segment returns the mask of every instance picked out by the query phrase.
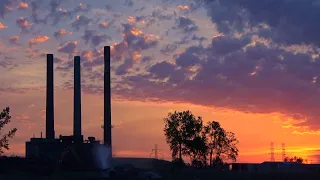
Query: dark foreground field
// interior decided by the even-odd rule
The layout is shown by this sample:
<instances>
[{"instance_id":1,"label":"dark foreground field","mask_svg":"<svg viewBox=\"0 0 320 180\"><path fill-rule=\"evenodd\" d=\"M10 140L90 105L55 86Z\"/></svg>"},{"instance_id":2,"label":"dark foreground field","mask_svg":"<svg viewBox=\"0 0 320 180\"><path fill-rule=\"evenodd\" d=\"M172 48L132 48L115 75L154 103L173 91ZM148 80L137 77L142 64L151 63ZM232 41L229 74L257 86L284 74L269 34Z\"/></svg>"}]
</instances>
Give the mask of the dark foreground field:
<instances>
[{"instance_id":1,"label":"dark foreground field","mask_svg":"<svg viewBox=\"0 0 320 180\"><path fill-rule=\"evenodd\" d=\"M222 180L320 180L320 172L314 173L304 173L292 172L288 173L282 172L267 173L259 172L254 173L244 172L219 171L212 169L196 169L189 167L178 168L173 164L167 161L157 160L130 158L124 158L117 160L120 162L114 162L116 174L116 177L111 179L124 180L136 180L153 179L151 178L146 178L146 174L151 175L145 172L153 172L159 175L164 179L169 180L209 180L213 179ZM101 178L101 172L62 172L55 168L44 168L32 162L27 161L22 158L11 158L7 159L2 159L0 165L0 180L75 180L90 180L107 179L105 178Z\"/></svg>"},{"instance_id":2,"label":"dark foreground field","mask_svg":"<svg viewBox=\"0 0 320 180\"><path fill-rule=\"evenodd\" d=\"M220 180L320 180L320 173L264 173L260 172L255 173L243 172L221 172L199 171L197 172L184 172L168 173L163 175L164 179L171 179L176 180L174 179L193 180L209 180L213 179Z\"/></svg>"},{"instance_id":3,"label":"dark foreground field","mask_svg":"<svg viewBox=\"0 0 320 180\"><path fill-rule=\"evenodd\" d=\"M163 178L161 179L176 180L209 180L213 179L222 180L320 180L320 173L256 173L234 172L214 172L206 171L180 172L176 172L166 173L159 173ZM20 173L0 174L0 179L7 180L67 180L82 180L89 179L87 180L102 179L106 178L98 178L98 174L94 173L81 173L56 173L49 176L45 176L33 175L29 173ZM140 179L148 179L146 178L140 178L132 176L120 176L112 179L125 179L129 180Z\"/></svg>"}]
</instances>

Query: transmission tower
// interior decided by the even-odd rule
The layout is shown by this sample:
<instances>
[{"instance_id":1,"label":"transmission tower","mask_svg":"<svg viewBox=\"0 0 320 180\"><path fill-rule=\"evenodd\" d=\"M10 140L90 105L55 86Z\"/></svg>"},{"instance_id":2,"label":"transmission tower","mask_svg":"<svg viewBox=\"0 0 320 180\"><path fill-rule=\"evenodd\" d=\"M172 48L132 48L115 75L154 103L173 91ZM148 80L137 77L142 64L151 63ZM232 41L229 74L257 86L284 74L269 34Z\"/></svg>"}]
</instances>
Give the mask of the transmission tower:
<instances>
[{"instance_id":1,"label":"transmission tower","mask_svg":"<svg viewBox=\"0 0 320 180\"><path fill-rule=\"evenodd\" d=\"M163 157L161 158L162 160L164 155L163 154L161 151L163 150L159 149L158 150L158 146L156 143L153 150L152 148L152 151L150 155L151 158L153 154L153 158L158 159L159 159L159 155L161 155Z\"/></svg>"},{"instance_id":2,"label":"transmission tower","mask_svg":"<svg viewBox=\"0 0 320 180\"><path fill-rule=\"evenodd\" d=\"M285 161L286 156L285 143L282 143L282 160Z\"/></svg>"},{"instance_id":3,"label":"transmission tower","mask_svg":"<svg viewBox=\"0 0 320 180\"><path fill-rule=\"evenodd\" d=\"M270 144L270 161L273 162L275 161L275 154L274 149L275 151L274 147L274 143L272 141Z\"/></svg>"}]
</instances>

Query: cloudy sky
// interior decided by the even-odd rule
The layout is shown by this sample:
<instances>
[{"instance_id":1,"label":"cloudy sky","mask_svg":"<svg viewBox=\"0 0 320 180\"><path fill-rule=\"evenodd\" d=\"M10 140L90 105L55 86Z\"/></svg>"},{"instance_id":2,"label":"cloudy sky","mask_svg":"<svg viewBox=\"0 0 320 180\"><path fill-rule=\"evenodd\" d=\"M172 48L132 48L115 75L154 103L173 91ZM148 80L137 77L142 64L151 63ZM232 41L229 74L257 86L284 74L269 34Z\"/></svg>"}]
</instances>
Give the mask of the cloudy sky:
<instances>
[{"instance_id":1,"label":"cloudy sky","mask_svg":"<svg viewBox=\"0 0 320 180\"><path fill-rule=\"evenodd\" d=\"M39 137L41 132L45 133L45 112L46 54L53 53L55 60L55 134L72 135L73 101L73 56L80 55L82 63L82 102L83 132L85 136L95 136L102 139L103 105L103 47L107 45L111 46L112 102L113 139L115 155L148 157L155 143L162 149L165 159L170 159L170 153L163 134L163 118L170 112L176 110L191 110L196 116L202 116L205 121L214 120L219 121L226 129L235 133L239 140L240 162L260 162L269 159L269 150L270 142L275 142L276 159L281 161L281 143L285 143L287 155L298 155L313 161L317 161L320 153L319 137L320 133L319 111L320 103L320 59L319 55L320 39L320 25L318 19L320 15L320 0L274 0L268 1L244 0L119 0L115 1L101 0L24 0L0 0L0 107L11 106L12 123L7 127L17 127L18 131L8 154L24 155L25 141L34 136Z\"/></svg>"}]
</instances>

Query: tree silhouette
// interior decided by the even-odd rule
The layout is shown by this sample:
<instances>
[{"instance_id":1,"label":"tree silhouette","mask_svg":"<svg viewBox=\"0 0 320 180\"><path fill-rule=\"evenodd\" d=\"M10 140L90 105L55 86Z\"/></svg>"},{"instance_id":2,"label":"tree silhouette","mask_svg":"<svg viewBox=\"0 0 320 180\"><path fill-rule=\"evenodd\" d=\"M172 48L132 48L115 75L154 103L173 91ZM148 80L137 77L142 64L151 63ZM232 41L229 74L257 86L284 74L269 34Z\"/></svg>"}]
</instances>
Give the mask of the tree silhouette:
<instances>
[{"instance_id":1,"label":"tree silhouette","mask_svg":"<svg viewBox=\"0 0 320 180\"><path fill-rule=\"evenodd\" d=\"M293 156L295 157L288 158L290 157L285 157L284 162L294 162L300 164L302 164L304 160L302 159L304 158Z\"/></svg>"},{"instance_id":2,"label":"tree silhouette","mask_svg":"<svg viewBox=\"0 0 320 180\"><path fill-rule=\"evenodd\" d=\"M0 140L0 156L3 152L4 153L3 149L9 150L9 138L13 138L17 130L18 129L14 128L7 133L2 135L1 139ZM7 107L3 109L3 110L0 114L0 135L2 134L1 132L4 126L9 123L11 119L10 113L10 109L11 108Z\"/></svg>"},{"instance_id":3,"label":"tree silhouette","mask_svg":"<svg viewBox=\"0 0 320 180\"><path fill-rule=\"evenodd\" d=\"M202 121L201 117L196 118L190 111L176 112L176 111L173 113L169 113L167 117L164 120L165 124L164 133L165 131L166 140L169 145L172 152L172 157L175 161L177 159L181 162L183 162L182 156L185 155L190 155L191 151L190 150L191 143L190 143L197 135L201 130L202 128Z\"/></svg>"},{"instance_id":4,"label":"tree silhouette","mask_svg":"<svg viewBox=\"0 0 320 180\"><path fill-rule=\"evenodd\" d=\"M234 133L225 131L221 126L219 122L213 121L209 122L208 122L204 129L207 136L207 145L209 149L209 163L211 167L214 164L220 164L224 163L222 159L231 159L232 161L236 161L238 154L239 151L237 147L238 141L236 138Z\"/></svg>"},{"instance_id":5,"label":"tree silhouette","mask_svg":"<svg viewBox=\"0 0 320 180\"><path fill-rule=\"evenodd\" d=\"M167 117L164 119L165 123L165 127L164 129L166 140L169 145L172 152L172 156L173 160L183 162L182 156L186 155L190 157L192 165L196 167L200 167L207 166L208 157L210 166L214 164L223 164L223 159L230 159L235 162L238 156L238 151L237 147L238 141L236 138L234 133L225 131L218 122L213 121L208 123L204 127L203 122L201 117L195 117L190 111L176 112L172 113L169 113Z\"/></svg>"},{"instance_id":6,"label":"tree silhouette","mask_svg":"<svg viewBox=\"0 0 320 180\"><path fill-rule=\"evenodd\" d=\"M238 144L238 140L236 138L234 133L230 132L226 132L221 126L219 122L213 121L212 122L208 122L206 126L205 125L205 130L208 137L209 157L210 162L210 166L216 163L213 162L222 162L222 158L229 159L236 161L236 159L238 155L238 150L236 146Z\"/></svg>"}]
</instances>

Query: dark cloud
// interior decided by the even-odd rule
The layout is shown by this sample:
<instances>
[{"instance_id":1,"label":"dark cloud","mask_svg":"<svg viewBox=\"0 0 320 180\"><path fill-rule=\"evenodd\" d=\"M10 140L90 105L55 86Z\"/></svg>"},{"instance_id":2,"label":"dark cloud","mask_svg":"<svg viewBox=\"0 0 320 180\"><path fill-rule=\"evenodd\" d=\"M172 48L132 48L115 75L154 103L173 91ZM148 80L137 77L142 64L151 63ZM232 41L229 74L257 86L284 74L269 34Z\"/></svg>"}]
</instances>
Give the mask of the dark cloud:
<instances>
[{"instance_id":1,"label":"dark cloud","mask_svg":"<svg viewBox=\"0 0 320 180\"><path fill-rule=\"evenodd\" d=\"M146 35L140 30L136 28L130 24L123 24L124 32L123 30L124 36L124 40L128 45L128 47L135 51L139 51L148 49L154 47L158 45L159 41L154 35Z\"/></svg>"},{"instance_id":2,"label":"dark cloud","mask_svg":"<svg viewBox=\"0 0 320 180\"><path fill-rule=\"evenodd\" d=\"M39 4L42 4L43 1L41 0L35 0L37 1L32 1L31 4L32 13L31 18L32 16L32 21L36 24L41 24L39 23L46 24L47 24L47 20L46 18L42 19L40 19L38 15L39 15Z\"/></svg>"},{"instance_id":3,"label":"dark cloud","mask_svg":"<svg viewBox=\"0 0 320 180\"><path fill-rule=\"evenodd\" d=\"M309 119L305 124L302 120L300 125L313 125L312 128L320 128L317 118L320 115L316 109L319 106L320 98L319 86L320 58L313 59L310 55L299 53L298 54L286 51L275 45L267 45L258 42L252 43L246 35L239 39L231 37L218 36L213 39L211 45L206 48L199 46L192 46L175 58L177 63L173 64L164 61L154 65L149 68L150 75L137 75L128 77L121 83L125 83L127 88L118 89L112 92L124 98L128 97L140 100L147 98L190 103L233 109L253 113L269 113L278 112L301 119ZM138 92L133 90L138 87ZM168 81L162 81L168 78Z\"/></svg>"},{"instance_id":4,"label":"dark cloud","mask_svg":"<svg viewBox=\"0 0 320 180\"><path fill-rule=\"evenodd\" d=\"M132 0L125 0L124 5L129 7L133 7L134 3Z\"/></svg>"},{"instance_id":5,"label":"dark cloud","mask_svg":"<svg viewBox=\"0 0 320 180\"><path fill-rule=\"evenodd\" d=\"M31 27L32 27L32 24L31 24L27 21L28 20L22 17L21 17L17 19L16 22L17 25L20 29L21 27L21 32L24 33L25 33L29 32Z\"/></svg>"},{"instance_id":6,"label":"dark cloud","mask_svg":"<svg viewBox=\"0 0 320 180\"><path fill-rule=\"evenodd\" d=\"M144 6L142 7L140 7L134 10L134 12L140 12L146 9L146 7Z\"/></svg>"},{"instance_id":7,"label":"dark cloud","mask_svg":"<svg viewBox=\"0 0 320 180\"><path fill-rule=\"evenodd\" d=\"M67 54L71 54L76 52L77 50L77 46L78 42L76 41L72 42L69 42L67 43L63 46L58 48L58 52L66 53Z\"/></svg>"},{"instance_id":8,"label":"dark cloud","mask_svg":"<svg viewBox=\"0 0 320 180\"><path fill-rule=\"evenodd\" d=\"M1 0L0 3L0 17L4 18L5 12L6 14L9 10L8 11L8 6L11 5L12 1L10 0Z\"/></svg>"},{"instance_id":9,"label":"dark cloud","mask_svg":"<svg viewBox=\"0 0 320 180\"><path fill-rule=\"evenodd\" d=\"M99 25L98 25L100 29L105 29L109 27L109 23L107 22L100 22Z\"/></svg>"},{"instance_id":10,"label":"dark cloud","mask_svg":"<svg viewBox=\"0 0 320 180\"><path fill-rule=\"evenodd\" d=\"M3 60L0 60L0 67L4 68L8 68L12 66L13 62L12 64L12 61L7 61L6 57L5 59L6 55L4 58L0 58Z\"/></svg>"},{"instance_id":11,"label":"dark cloud","mask_svg":"<svg viewBox=\"0 0 320 180\"><path fill-rule=\"evenodd\" d=\"M181 16L176 20L177 27L176 28L184 29L182 30L187 33L190 32L197 31L199 29L195 22L191 19L187 17Z\"/></svg>"},{"instance_id":12,"label":"dark cloud","mask_svg":"<svg viewBox=\"0 0 320 180\"><path fill-rule=\"evenodd\" d=\"M199 41L200 46L201 45L203 41L207 40L207 38L200 36L202 37L199 37L195 35L193 35L192 40L196 40Z\"/></svg>"},{"instance_id":13,"label":"dark cloud","mask_svg":"<svg viewBox=\"0 0 320 180\"><path fill-rule=\"evenodd\" d=\"M183 68L187 68L197 65L200 61L200 59L197 54L195 54L190 50L185 52L184 52L179 55L176 59L176 64L181 67Z\"/></svg>"},{"instance_id":14,"label":"dark cloud","mask_svg":"<svg viewBox=\"0 0 320 180\"><path fill-rule=\"evenodd\" d=\"M115 73L117 74L115 75L123 75L128 73L128 70L132 68L134 63L134 60L131 58L126 58L123 64L122 64L117 68Z\"/></svg>"},{"instance_id":15,"label":"dark cloud","mask_svg":"<svg viewBox=\"0 0 320 180\"><path fill-rule=\"evenodd\" d=\"M212 44L211 49L214 54L219 55L225 55L231 52L234 52L239 50L251 42L251 41L250 37L246 36L245 37L240 39L240 40L237 38L232 38L225 36L217 36L212 39Z\"/></svg>"},{"instance_id":16,"label":"dark cloud","mask_svg":"<svg viewBox=\"0 0 320 180\"><path fill-rule=\"evenodd\" d=\"M63 29L61 29L55 32L53 33L55 34L53 34L56 39L57 37L57 39L69 34L70 36L72 33L73 32L68 32L70 31Z\"/></svg>"},{"instance_id":17,"label":"dark cloud","mask_svg":"<svg viewBox=\"0 0 320 180\"><path fill-rule=\"evenodd\" d=\"M93 67L100 66L102 66L104 63L103 51L97 50L89 50L87 51L83 51L81 54L83 67L84 67L86 71L90 71L90 73L94 73L92 72L91 72Z\"/></svg>"},{"instance_id":18,"label":"dark cloud","mask_svg":"<svg viewBox=\"0 0 320 180\"><path fill-rule=\"evenodd\" d=\"M72 12L66 10L60 9L62 8L57 9L56 5L58 5L56 1L54 4L54 7L50 7L52 8L50 13L45 17L45 22L47 23L51 18L52 22L52 25L56 25L61 22L59 21L66 20L71 20L72 18L72 14L73 16Z\"/></svg>"},{"instance_id":19,"label":"dark cloud","mask_svg":"<svg viewBox=\"0 0 320 180\"><path fill-rule=\"evenodd\" d=\"M53 13L57 11L59 6L60 6L60 5L62 1L60 0L50 0L49 4L50 8L50 12Z\"/></svg>"},{"instance_id":20,"label":"dark cloud","mask_svg":"<svg viewBox=\"0 0 320 180\"><path fill-rule=\"evenodd\" d=\"M65 63L61 64L59 64L56 68L56 70L64 72L67 72L73 69L73 65L74 65L72 60L67 61Z\"/></svg>"},{"instance_id":21,"label":"dark cloud","mask_svg":"<svg viewBox=\"0 0 320 180\"><path fill-rule=\"evenodd\" d=\"M155 9L152 13L151 17L152 15L152 17L162 21L165 20L169 20L173 19L174 15L172 14L167 14L165 10L166 9Z\"/></svg>"},{"instance_id":22,"label":"dark cloud","mask_svg":"<svg viewBox=\"0 0 320 180\"><path fill-rule=\"evenodd\" d=\"M11 43L9 44L16 45L21 45L18 43L19 37L20 36L14 36L10 38L7 40Z\"/></svg>"},{"instance_id":23,"label":"dark cloud","mask_svg":"<svg viewBox=\"0 0 320 180\"><path fill-rule=\"evenodd\" d=\"M159 51L165 55L167 55L171 54L176 50L178 46L175 44L168 44L166 45Z\"/></svg>"},{"instance_id":24,"label":"dark cloud","mask_svg":"<svg viewBox=\"0 0 320 180\"><path fill-rule=\"evenodd\" d=\"M144 62L148 62L154 59L153 57L149 56L144 56L143 58L142 56L141 62L146 63Z\"/></svg>"},{"instance_id":25,"label":"dark cloud","mask_svg":"<svg viewBox=\"0 0 320 180\"><path fill-rule=\"evenodd\" d=\"M55 64L59 64L63 62L65 61L61 58L56 56L54 56L54 62ZM47 57L47 53L40 53L39 57L43 59L45 59Z\"/></svg>"},{"instance_id":26,"label":"dark cloud","mask_svg":"<svg viewBox=\"0 0 320 180\"><path fill-rule=\"evenodd\" d=\"M305 1L297 0L275 0L263 1L249 0L226 0L222 1L216 0L204 0L206 9L207 8L209 17L211 18L212 22L216 23L219 31L226 33L237 31L242 32L246 31L246 29L255 27L260 29L265 23L268 28L263 28L260 34L265 37L271 38L276 42L286 44L313 44L319 46L320 44L320 36L318 32L320 31L320 26L318 22L318 18L320 15L320 4L318 0L303 0Z\"/></svg>"},{"instance_id":27,"label":"dark cloud","mask_svg":"<svg viewBox=\"0 0 320 180\"><path fill-rule=\"evenodd\" d=\"M89 12L92 8L93 7L89 4L85 4L81 2L81 4L80 2L76 8L75 8L73 12L74 14L81 13L85 13Z\"/></svg>"},{"instance_id":28,"label":"dark cloud","mask_svg":"<svg viewBox=\"0 0 320 180\"><path fill-rule=\"evenodd\" d=\"M162 79L166 78L170 76L174 73L176 67L172 64L169 63L165 61L163 61L161 62L156 64L151 67L150 67L148 71L153 75L154 75L154 77Z\"/></svg>"},{"instance_id":29,"label":"dark cloud","mask_svg":"<svg viewBox=\"0 0 320 180\"><path fill-rule=\"evenodd\" d=\"M187 34L187 35L182 36L179 41L175 41L174 43L178 45L188 44L193 38L191 37L193 36L191 36Z\"/></svg>"},{"instance_id":30,"label":"dark cloud","mask_svg":"<svg viewBox=\"0 0 320 180\"><path fill-rule=\"evenodd\" d=\"M83 34L82 39L84 39L86 44L89 42L91 43L93 47L99 46L102 43L108 40L112 40L110 39L112 38L104 34L95 34L98 32L91 30L85 30L84 32L84 36Z\"/></svg>"},{"instance_id":31,"label":"dark cloud","mask_svg":"<svg viewBox=\"0 0 320 180\"><path fill-rule=\"evenodd\" d=\"M105 9L109 11L112 10L112 6L109 4L105 6Z\"/></svg>"},{"instance_id":32,"label":"dark cloud","mask_svg":"<svg viewBox=\"0 0 320 180\"><path fill-rule=\"evenodd\" d=\"M71 26L73 27L75 31L79 31L81 27L87 27L91 21L92 20L87 17L83 15L79 15L81 16L77 16L75 21L73 22L72 22Z\"/></svg>"}]
</instances>

